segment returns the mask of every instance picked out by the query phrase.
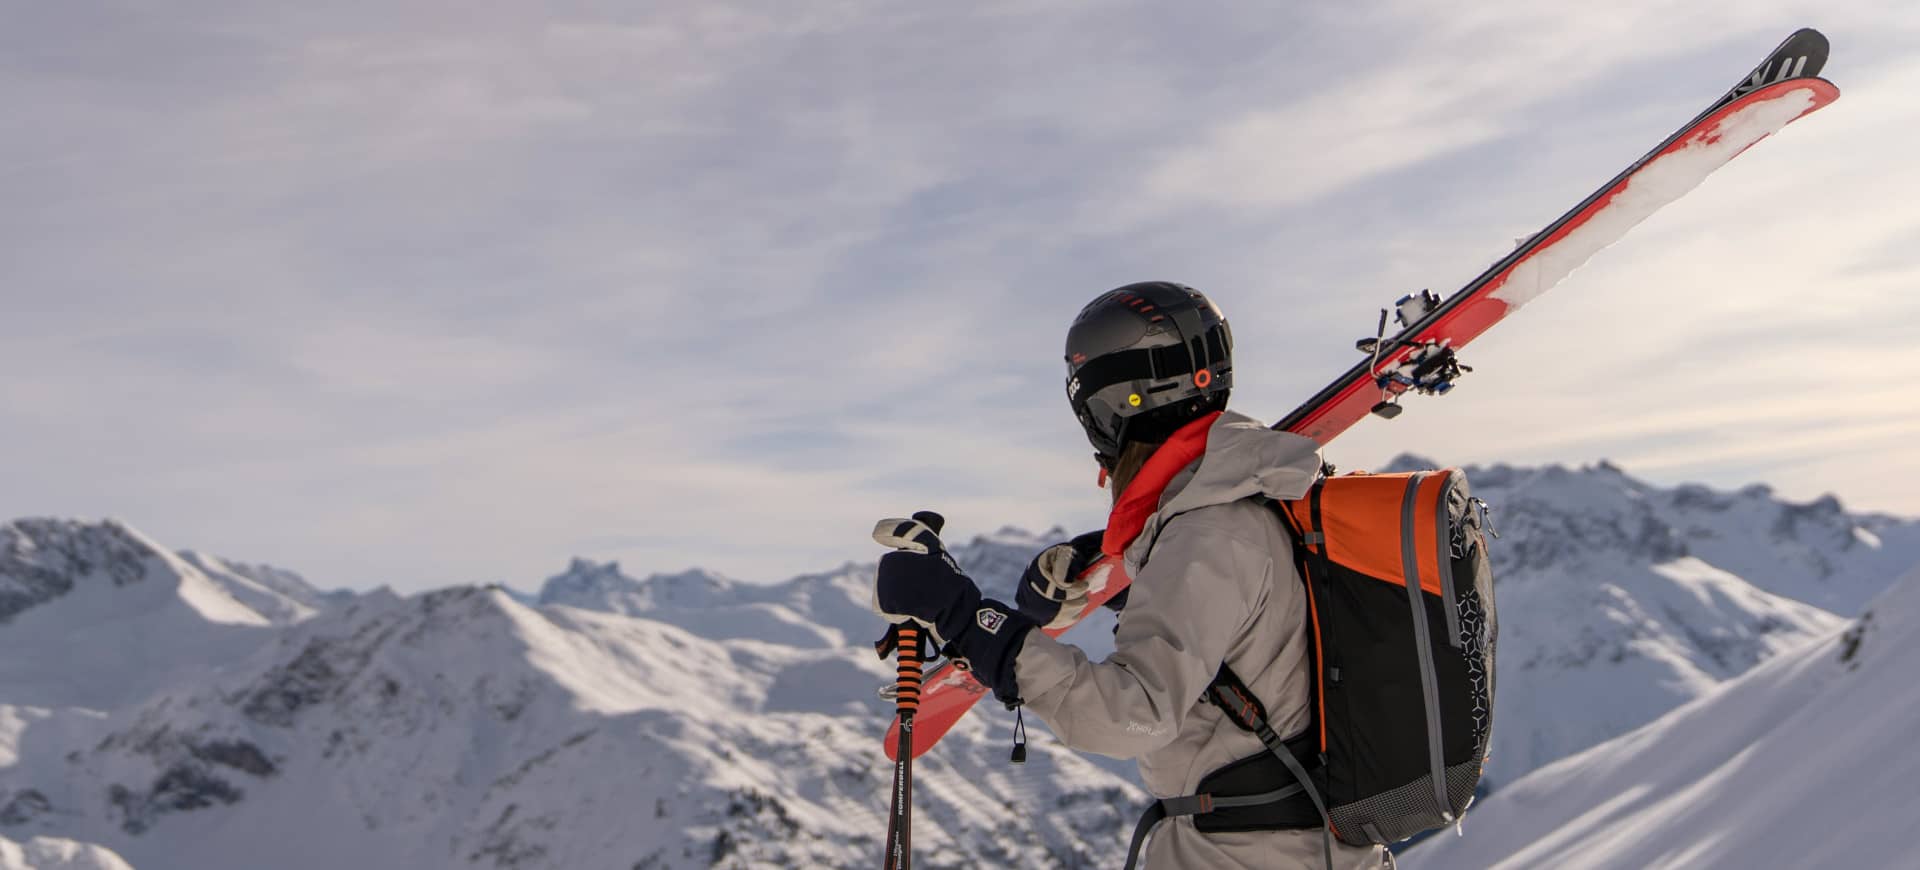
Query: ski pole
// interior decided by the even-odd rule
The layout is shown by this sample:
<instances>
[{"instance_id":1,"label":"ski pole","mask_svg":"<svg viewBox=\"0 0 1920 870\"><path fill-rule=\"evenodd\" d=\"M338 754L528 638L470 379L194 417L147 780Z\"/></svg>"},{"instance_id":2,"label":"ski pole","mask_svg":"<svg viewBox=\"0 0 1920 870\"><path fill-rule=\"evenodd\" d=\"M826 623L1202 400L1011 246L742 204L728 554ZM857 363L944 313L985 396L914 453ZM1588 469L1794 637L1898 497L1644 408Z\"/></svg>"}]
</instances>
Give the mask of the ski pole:
<instances>
[{"instance_id":1,"label":"ski pole","mask_svg":"<svg viewBox=\"0 0 1920 870\"><path fill-rule=\"evenodd\" d=\"M876 646L882 660L892 653L897 654L896 711L899 727L894 767L888 831L883 862L883 870L911 870L910 839L913 720L918 708L927 637L915 623L910 621L894 625ZM912 518L926 524L937 536L944 524L943 518L931 512L918 512Z\"/></svg>"},{"instance_id":2,"label":"ski pole","mask_svg":"<svg viewBox=\"0 0 1920 870\"><path fill-rule=\"evenodd\" d=\"M894 766L891 805L885 855L883 863L884 870L911 870L910 842L912 775L912 730L921 682L920 630L915 626L903 624L893 627L889 635L897 650L896 710L900 726Z\"/></svg>"}]
</instances>

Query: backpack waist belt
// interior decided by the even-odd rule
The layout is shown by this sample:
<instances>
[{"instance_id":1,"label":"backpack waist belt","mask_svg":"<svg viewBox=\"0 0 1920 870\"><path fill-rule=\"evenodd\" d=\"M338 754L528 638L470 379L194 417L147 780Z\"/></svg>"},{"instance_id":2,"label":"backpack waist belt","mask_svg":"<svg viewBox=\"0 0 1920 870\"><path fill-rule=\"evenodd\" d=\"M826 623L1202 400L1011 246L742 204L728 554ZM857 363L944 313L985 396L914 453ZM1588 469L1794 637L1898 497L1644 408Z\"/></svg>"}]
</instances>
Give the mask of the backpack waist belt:
<instances>
[{"instance_id":1,"label":"backpack waist belt","mask_svg":"<svg viewBox=\"0 0 1920 870\"><path fill-rule=\"evenodd\" d=\"M1233 672L1223 665L1205 698L1225 712L1231 721L1257 736L1268 750L1229 764L1201 779L1197 794L1158 800L1147 809L1133 831L1126 868L1132 870L1149 832L1161 821L1170 817L1193 815L1196 828L1204 832L1256 831L1323 827L1329 824L1324 802L1325 766L1313 728L1290 740L1281 740L1268 724L1266 710ZM1324 859L1331 869L1331 839L1323 830Z\"/></svg>"},{"instance_id":2,"label":"backpack waist belt","mask_svg":"<svg viewBox=\"0 0 1920 870\"><path fill-rule=\"evenodd\" d=\"M1173 817L1193 816L1196 828L1205 833L1318 828L1324 820L1307 788L1301 784L1280 757L1268 750L1222 767L1202 779L1195 794L1157 800L1146 809L1135 828L1129 848L1127 868L1134 868L1147 836L1160 821ZM1316 789L1324 790L1324 768L1311 734L1305 734L1283 743L1293 759L1311 760L1312 769L1307 772Z\"/></svg>"}]
</instances>

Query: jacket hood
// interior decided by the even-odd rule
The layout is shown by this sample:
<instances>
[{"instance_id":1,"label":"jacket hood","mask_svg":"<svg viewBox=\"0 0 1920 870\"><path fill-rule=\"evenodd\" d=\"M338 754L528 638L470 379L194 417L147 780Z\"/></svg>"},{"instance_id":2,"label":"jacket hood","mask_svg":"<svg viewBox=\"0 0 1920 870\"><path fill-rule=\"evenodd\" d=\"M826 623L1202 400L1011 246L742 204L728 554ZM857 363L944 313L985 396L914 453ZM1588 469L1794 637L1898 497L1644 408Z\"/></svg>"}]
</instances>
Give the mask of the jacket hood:
<instances>
[{"instance_id":1,"label":"jacket hood","mask_svg":"<svg viewBox=\"0 0 1920 870\"><path fill-rule=\"evenodd\" d=\"M1173 478L1161 495L1159 509L1149 518L1143 531L1126 550L1129 566L1138 566L1161 527L1171 518L1185 512L1255 496L1278 500L1296 499L1305 496L1319 476L1322 465L1317 442L1293 433L1273 430L1254 418L1232 411L1223 412L1209 428L1206 447L1199 461Z\"/></svg>"}]
</instances>

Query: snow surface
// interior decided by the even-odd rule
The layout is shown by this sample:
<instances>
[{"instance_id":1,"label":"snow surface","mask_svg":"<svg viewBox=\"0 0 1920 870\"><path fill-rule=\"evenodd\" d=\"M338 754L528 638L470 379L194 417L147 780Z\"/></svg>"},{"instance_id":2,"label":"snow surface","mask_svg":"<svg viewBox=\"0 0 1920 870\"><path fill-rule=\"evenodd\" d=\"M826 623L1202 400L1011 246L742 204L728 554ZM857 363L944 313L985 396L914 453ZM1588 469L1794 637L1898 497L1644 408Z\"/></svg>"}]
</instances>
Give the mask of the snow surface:
<instances>
[{"instance_id":1,"label":"snow surface","mask_svg":"<svg viewBox=\"0 0 1920 870\"><path fill-rule=\"evenodd\" d=\"M235 562L190 550L179 552L179 557L226 590L234 598L277 624L293 623L308 618L318 611L350 599L352 594L322 592L296 573L271 566Z\"/></svg>"},{"instance_id":2,"label":"snow surface","mask_svg":"<svg viewBox=\"0 0 1920 870\"><path fill-rule=\"evenodd\" d=\"M131 866L117 854L101 846L52 837L34 837L21 844L0 835L0 870L132 870Z\"/></svg>"},{"instance_id":3,"label":"snow surface","mask_svg":"<svg viewBox=\"0 0 1920 870\"><path fill-rule=\"evenodd\" d=\"M106 710L134 703L158 687L196 678L254 649L271 638L273 620L236 599L226 588L136 531L116 522L88 523L59 520L22 520L0 526L0 594L12 590L15 603L10 619L0 609L0 703Z\"/></svg>"},{"instance_id":4,"label":"snow surface","mask_svg":"<svg viewBox=\"0 0 1920 870\"><path fill-rule=\"evenodd\" d=\"M1920 569L1878 597L1853 625L1809 647L1784 655L1641 729L1534 772L1471 809L1464 819L1464 836L1436 836L1402 856L1409 870L1456 868L1610 868L1915 867L1912 833L1920 760L1912 745L1920 715L1920 682L1913 679L1914 664L1920 661Z\"/></svg>"},{"instance_id":5,"label":"snow surface","mask_svg":"<svg viewBox=\"0 0 1920 870\"><path fill-rule=\"evenodd\" d=\"M1535 253L1510 272L1502 285L1490 294L1516 310L1541 295L1659 209L1691 191L1710 174L1761 139L1776 132L1813 107L1817 95L1810 89L1795 89L1771 99L1756 102L1724 118L1716 127L1689 140L1684 147L1656 157L1632 176L1630 183L1587 221L1550 246Z\"/></svg>"}]
</instances>

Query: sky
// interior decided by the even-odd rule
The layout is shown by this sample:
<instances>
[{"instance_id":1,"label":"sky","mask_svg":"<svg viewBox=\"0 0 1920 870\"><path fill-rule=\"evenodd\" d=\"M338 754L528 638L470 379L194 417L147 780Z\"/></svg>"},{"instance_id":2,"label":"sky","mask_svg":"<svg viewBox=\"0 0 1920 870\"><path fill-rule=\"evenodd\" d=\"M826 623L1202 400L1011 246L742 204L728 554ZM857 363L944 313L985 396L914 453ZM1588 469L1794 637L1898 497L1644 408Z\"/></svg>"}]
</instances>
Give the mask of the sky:
<instances>
[{"instance_id":1,"label":"sky","mask_svg":"<svg viewBox=\"0 0 1920 870\"><path fill-rule=\"evenodd\" d=\"M946 513L953 533L1102 525L1106 498L1063 394L1062 338L1078 308L1106 288L1153 278L1194 284L1224 308L1236 334L1236 409L1275 420L1351 365L1381 306L1420 287L1450 293L1695 114L1798 25L1827 32L1841 101L1755 147L1463 353L1476 370L1447 398L1411 401L1399 420L1366 420L1326 451L1341 467L1368 467L1408 450L1451 464L1612 461L1653 482L1770 483L1788 499L1836 493L1850 508L1920 514L1920 408L1908 385L1920 288L1920 6L1901 0L1714 3L884 3L76 2L0 4L0 517L117 517L166 544L297 569L320 585L414 589L484 580L531 588L575 556L618 561L633 575L697 566L763 582L875 556L872 522L926 507Z\"/></svg>"}]
</instances>

